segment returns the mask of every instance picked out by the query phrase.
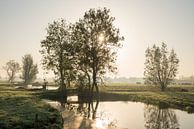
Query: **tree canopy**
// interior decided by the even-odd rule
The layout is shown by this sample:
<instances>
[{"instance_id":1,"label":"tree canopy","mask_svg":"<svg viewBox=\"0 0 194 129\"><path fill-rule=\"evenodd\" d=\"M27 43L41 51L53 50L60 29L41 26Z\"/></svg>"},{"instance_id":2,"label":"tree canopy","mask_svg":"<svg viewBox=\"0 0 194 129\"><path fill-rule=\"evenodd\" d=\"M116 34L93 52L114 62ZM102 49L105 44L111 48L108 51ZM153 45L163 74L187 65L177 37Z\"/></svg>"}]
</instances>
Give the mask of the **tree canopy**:
<instances>
[{"instance_id":1,"label":"tree canopy","mask_svg":"<svg viewBox=\"0 0 194 129\"><path fill-rule=\"evenodd\" d=\"M145 82L148 84L152 84L160 87L163 92L165 89L173 80L175 78L178 71L178 66L179 60L174 50L173 49L169 52L165 43L164 44L163 42L161 47L155 45L154 44L152 48L147 48L146 52L145 71L144 70Z\"/></svg>"},{"instance_id":2,"label":"tree canopy","mask_svg":"<svg viewBox=\"0 0 194 129\"><path fill-rule=\"evenodd\" d=\"M27 54L23 56L22 61L23 65L22 68L22 72L21 79L23 79L25 84L29 84L30 83L36 79L36 75L38 72L37 64L35 64L33 63L33 59L31 55L29 54Z\"/></svg>"},{"instance_id":3,"label":"tree canopy","mask_svg":"<svg viewBox=\"0 0 194 129\"><path fill-rule=\"evenodd\" d=\"M40 51L43 57L42 61L43 63L44 68L53 70L55 72L54 73L58 79L60 84L60 88L59 89L63 92L65 92L67 79L71 70L72 73L74 61L74 56L73 56L75 52L73 44L71 42L71 25L66 22L65 20L61 19L57 21L55 21L48 26L47 30L47 34L46 39L41 42L41 44L42 50Z\"/></svg>"}]
</instances>

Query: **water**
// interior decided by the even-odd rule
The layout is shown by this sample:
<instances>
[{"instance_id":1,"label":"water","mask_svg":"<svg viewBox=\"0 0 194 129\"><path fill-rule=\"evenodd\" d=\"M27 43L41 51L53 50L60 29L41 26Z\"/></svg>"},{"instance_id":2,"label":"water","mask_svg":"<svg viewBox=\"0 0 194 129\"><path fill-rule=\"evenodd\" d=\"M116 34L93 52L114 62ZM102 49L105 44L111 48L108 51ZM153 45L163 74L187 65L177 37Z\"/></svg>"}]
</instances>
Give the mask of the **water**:
<instances>
[{"instance_id":1,"label":"water","mask_svg":"<svg viewBox=\"0 0 194 129\"><path fill-rule=\"evenodd\" d=\"M164 109L160 109L158 106L148 105L143 103L129 102L131 101L125 102L98 102L88 103L70 104L72 99L69 98L69 104L62 104L58 102L54 102L50 101L50 103L51 103L58 106L58 110L60 108L61 113L66 115L65 121L66 120L68 120L68 124L63 124L67 127L73 128L72 125L77 128L89 128L108 129L106 128L113 129L117 129L115 128L124 129L193 129L194 127L194 114L189 114L186 112L178 110L168 108ZM70 117L71 116L70 120L66 118ZM74 96L73 99L77 99ZM73 123L74 124L69 124L69 123ZM74 114L74 116L71 115ZM69 115L67 114L70 113Z\"/></svg>"},{"instance_id":2,"label":"water","mask_svg":"<svg viewBox=\"0 0 194 129\"><path fill-rule=\"evenodd\" d=\"M25 88L30 89L42 89L44 87L40 85L38 86L27 85L27 87ZM58 86L54 87L55 86L47 86L46 89L49 90L57 90L58 88ZM17 89L18 88L24 88L24 86L16 86L15 88Z\"/></svg>"}]
</instances>

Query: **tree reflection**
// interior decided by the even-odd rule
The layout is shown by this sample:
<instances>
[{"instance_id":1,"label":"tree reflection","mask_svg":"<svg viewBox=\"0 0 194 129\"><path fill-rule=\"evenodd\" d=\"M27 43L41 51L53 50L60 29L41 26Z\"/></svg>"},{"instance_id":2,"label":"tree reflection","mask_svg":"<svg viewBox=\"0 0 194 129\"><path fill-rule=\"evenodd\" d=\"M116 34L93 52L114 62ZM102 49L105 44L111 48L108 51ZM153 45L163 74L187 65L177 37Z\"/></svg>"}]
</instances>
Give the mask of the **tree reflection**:
<instances>
[{"instance_id":1,"label":"tree reflection","mask_svg":"<svg viewBox=\"0 0 194 129\"><path fill-rule=\"evenodd\" d=\"M162 109L156 106L148 105L146 105L144 109L145 128L148 129L179 129L179 126L177 117L175 113L175 112L170 109Z\"/></svg>"},{"instance_id":2,"label":"tree reflection","mask_svg":"<svg viewBox=\"0 0 194 129\"><path fill-rule=\"evenodd\" d=\"M99 105L99 100L85 99L78 97L78 101L67 101L67 99L61 99L60 102L61 108L60 106L60 111L63 119L64 127L71 128L85 129L94 128L117 128L117 121L113 119L110 118L113 117L106 113L108 112L102 110L102 109L98 111Z\"/></svg>"},{"instance_id":3,"label":"tree reflection","mask_svg":"<svg viewBox=\"0 0 194 129\"><path fill-rule=\"evenodd\" d=\"M96 119L96 114L98 107L99 103L98 99L97 101L93 102L95 101L89 101L84 103L80 102L78 105L77 111L79 111L77 112L83 115L88 118L95 119Z\"/></svg>"}]
</instances>

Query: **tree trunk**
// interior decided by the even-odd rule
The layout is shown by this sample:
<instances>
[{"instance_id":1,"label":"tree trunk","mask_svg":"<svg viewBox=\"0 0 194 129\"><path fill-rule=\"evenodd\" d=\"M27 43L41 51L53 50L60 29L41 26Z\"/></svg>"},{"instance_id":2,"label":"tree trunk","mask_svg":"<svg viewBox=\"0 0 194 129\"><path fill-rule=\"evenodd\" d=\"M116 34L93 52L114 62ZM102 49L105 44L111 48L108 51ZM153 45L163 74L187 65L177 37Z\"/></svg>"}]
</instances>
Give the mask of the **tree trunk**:
<instances>
[{"instance_id":1,"label":"tree trunk","mask_svg":"<svg viewBox=\"0 0 194 129\"><path fill-rule=\"evenodd\" d=\"M97 95L99 92L99 91L96 79L96 72L94 72L93 74L93 78L92 91L91 89L92 93L92 99L94 96L94 87L96 90Z\"/></svg>"},{"instance_id":2,"label":"tree trunk","mask_svg":"<svg viewBox=\"0 0 194 129\"><path fill-rule=\"evenodd\" d=\"M91 92L92 94L91 88L92 90L91 85L91 81L90 76L86 71L86 74L88 78L88 85L89 89L88 92L88 96L90 99L92 95Z\"/></svg>"},{"instance_id":3,"label":"tree trunk","mask_svg":"<svg viewBox=\"0 0 194 129\"><path fill-rule=\"evenodd\" d=\"M162 92L164 92L166 87L165 86L164 82L161 82L160 86L161 85L160 87Z\"/></svg>"},{"instance_id":4,"label":"tree trunk","mask_svg":"<svg viewBox=\"0 0 194 129\"><path fill-rule=\"evenodd\" d=\"M60 84L59 91L61 95L61 99L65 99L66 102L67 97L66 88L66 84L65 86L64 80L63 69L60 69Z\"/></svg>"},{"instance_id":5,"label":"tree trunk","mask_svg":"<svg viewBox=\"0 0 194 129\"><path fill-rule=\"evenodd\" d=\"M66 91L66 86L64 82L64 78L61 78L61 93L62 97L66 97L67 96Z\"/></svg>"},{"instance_id":6,"label":"tree trunk","mask_svg":"<svg viewBox=\"0 0 194 129\"><path fill-rule=\"evenodd\" d=\"M60 62L59 66L60 76L60 80L61 82L59 90L61 90L60 93L61 91L61 96L62 98L60 99L64 99L65 97L65 101L67 99L66 88L66 86L64 82L64 73L63 60L63 55L64 54L60 53Z\"/></svg>"}]
</instances>

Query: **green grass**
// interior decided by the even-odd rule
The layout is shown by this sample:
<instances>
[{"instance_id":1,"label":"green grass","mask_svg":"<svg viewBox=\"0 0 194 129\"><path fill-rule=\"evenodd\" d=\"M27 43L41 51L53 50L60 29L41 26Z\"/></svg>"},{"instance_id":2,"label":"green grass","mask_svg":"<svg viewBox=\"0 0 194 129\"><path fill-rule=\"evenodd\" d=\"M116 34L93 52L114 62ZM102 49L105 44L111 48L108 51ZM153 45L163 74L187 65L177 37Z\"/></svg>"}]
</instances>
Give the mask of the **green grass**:
<instances>
[{"instance_id":1,"label":"green grass","mask_svg":"<svg viewBox=\"0 0 194 129\"><path fill-rule=\"evenodd\" d=\"M153 86L146 86L142 84L139 85L135 84L121 84L123 85L117 84L110 84L108 85L100 88L101 93L100 94L100 99L103 101L111 101L109 100L116 101L134 101L157 105L161 106L161 103L166 106L168 107L175 108L183 110L194 113L194 86L190 85L172 85L167 88L165 92L161 92L160 89ZM187 92L181 92L181 89L186 89L189 91Z\"/></svg>"},{"instance_id":2,"label":"green grass","mask_svg":"<svg viewBox=\"0 0 194 129\"><path fill-rule=\"evenodd\" d=\"M37 92L38 92L40 95L42 91L31 91L22 89L15 89L12 87L8 85L0 85L0 128L3 129L32 129L36 127L38 127L42 129L52 128L53 129L61 128L62 123L60 114L56 110L52 108L47 104L42 101L37 94ZM35 119L36 114L38 115L38 119Z\"/></svg>"},{"instance_id":3,"label":"green grass","mask_svg":"<svg viewBox=\"0 0 194 129\"><path fill-rule=\"evenodd\" d=\"M160 89L154 86L147 86L144 84L137 84L121 83L109 83L104 86L99 86L101 87L101 91L111 91L115 92L113 91L119 91L117 92L122 91L122 92L129 91L142 91L140 92L147 91L160 91ZM173 91L171 92L177 91L181 91L181 89L186 89L191 92L194 92L194 85L169 85L166 90L167 91Z\"/></svg>"}]
</instances>

